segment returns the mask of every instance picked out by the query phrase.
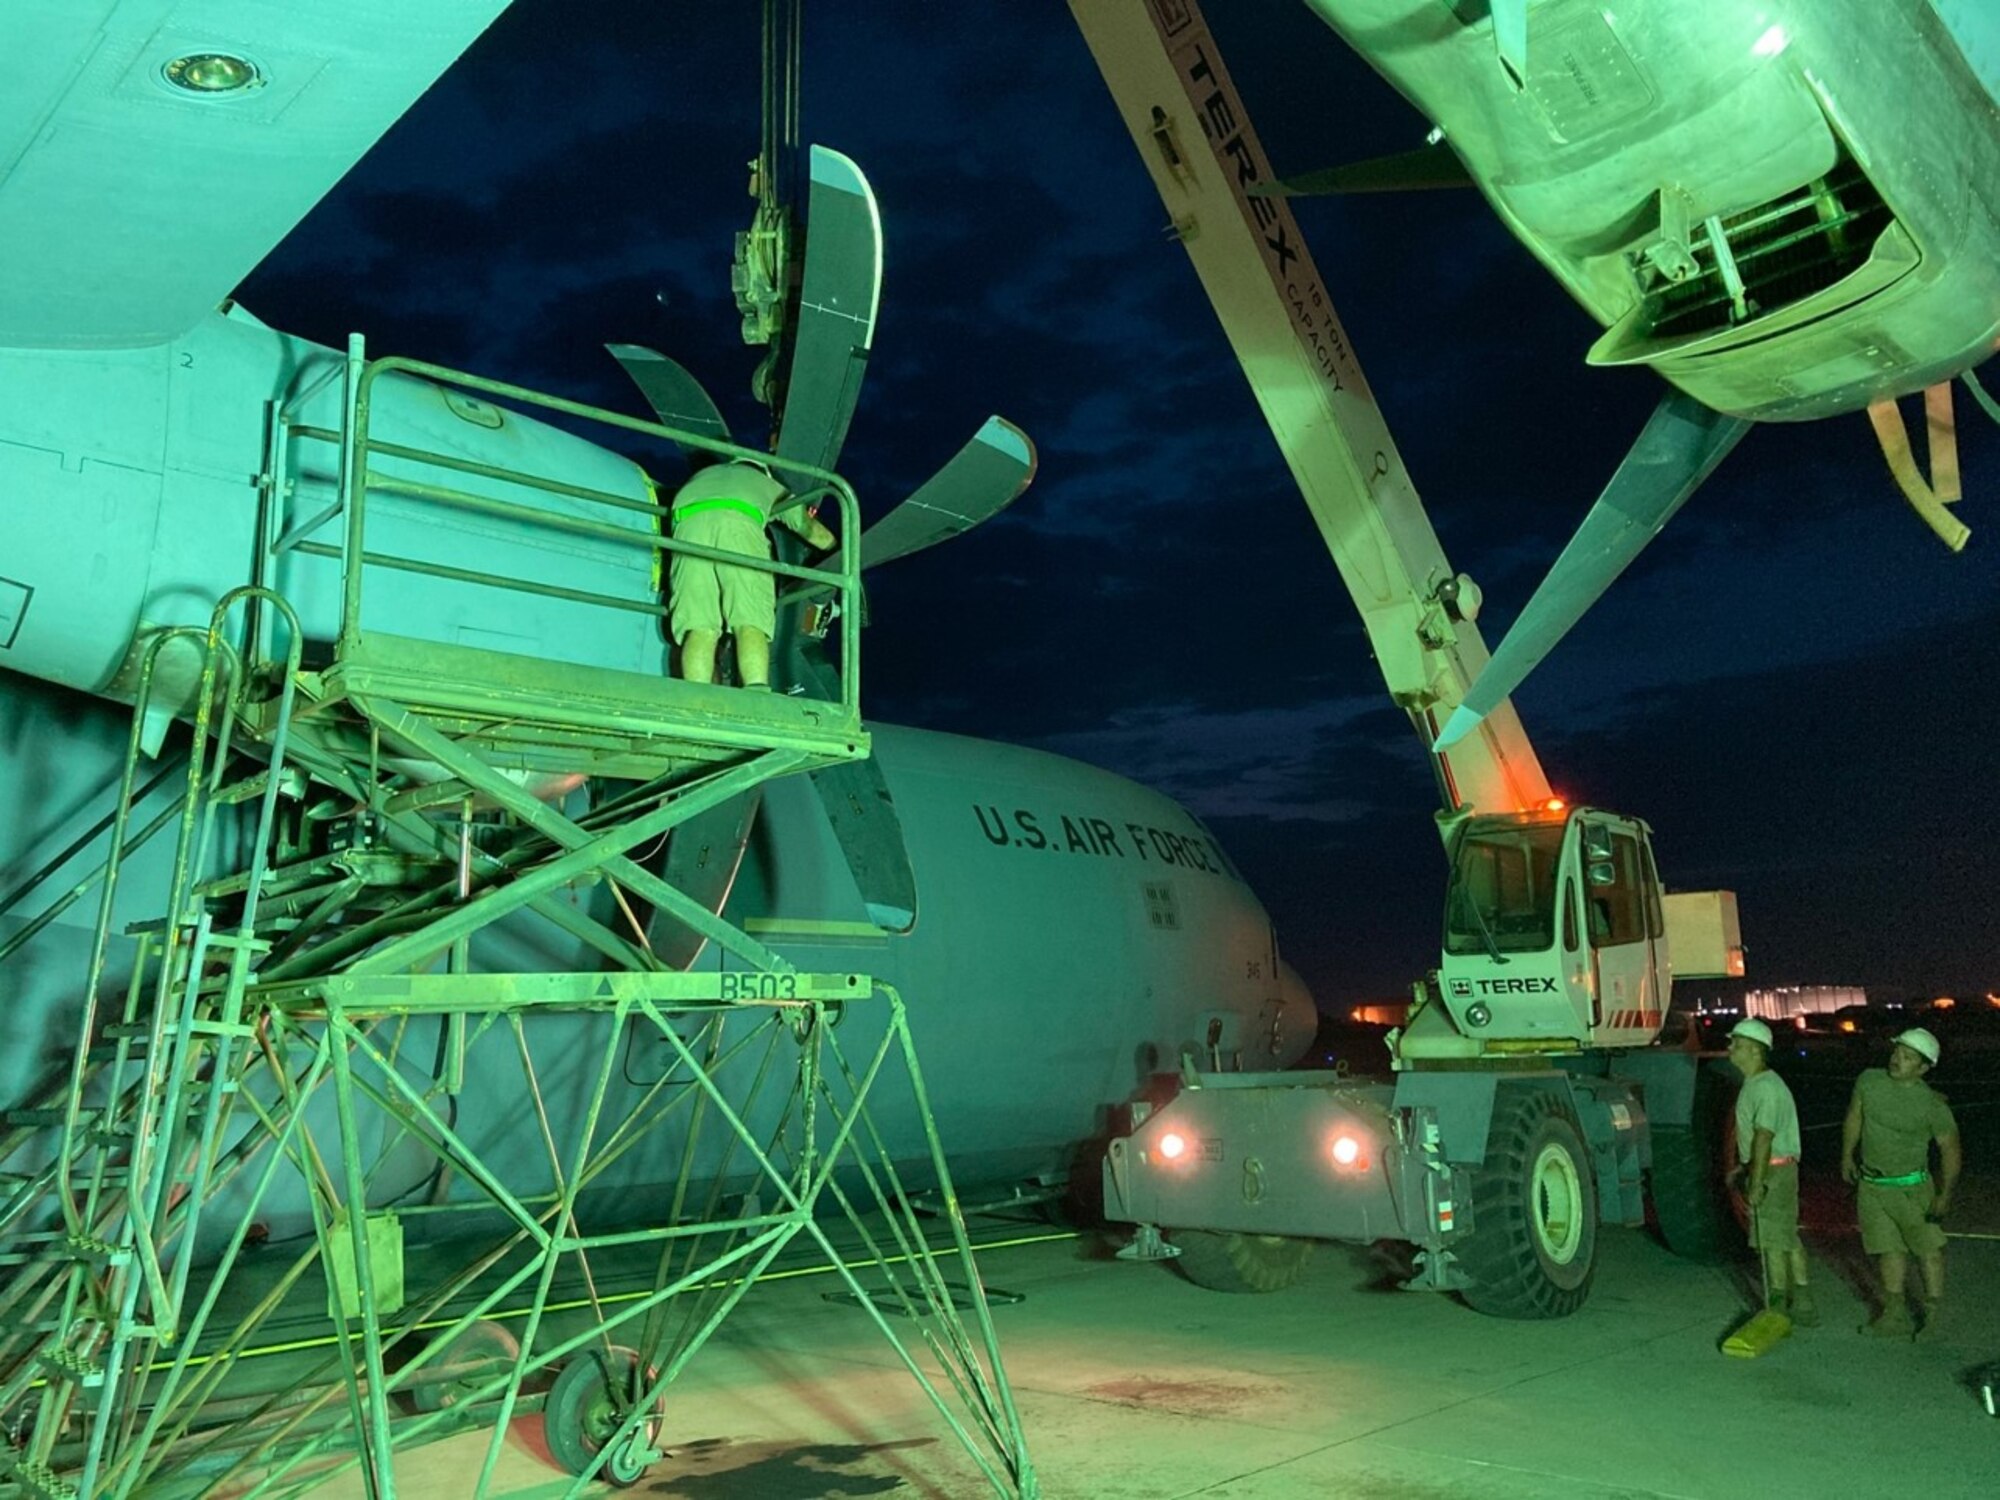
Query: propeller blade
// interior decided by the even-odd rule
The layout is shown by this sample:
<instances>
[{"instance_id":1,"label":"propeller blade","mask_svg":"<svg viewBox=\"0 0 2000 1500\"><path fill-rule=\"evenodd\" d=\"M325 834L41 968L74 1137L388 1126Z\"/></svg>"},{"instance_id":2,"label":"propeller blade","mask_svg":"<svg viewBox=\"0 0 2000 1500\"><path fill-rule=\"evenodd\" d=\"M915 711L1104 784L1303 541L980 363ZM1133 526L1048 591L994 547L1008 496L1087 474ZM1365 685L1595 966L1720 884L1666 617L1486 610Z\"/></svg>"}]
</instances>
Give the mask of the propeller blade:
<instances>
[{"instance_id":1,"label":"propeller blade","mask_svg":"<svg viewBox=\"0 0 2000 1500\"><path fill-rule=\"evenodd\" d=\"M820 797L836 840L864 901L870 921L891 932L910 931L916 920L916 882L900 817L878 762L872 759L846 762L808 772L808 777ZM795 642L787 669L793 691L825 701L838 701L840 684L836 670L819 651L816 642Z\"/></svg>"},{"instance_id":2,"label":"propeller blade","mask_svg":"<svg viewBox=\"0 0 2000 1500\"><path fill-rule=\"evenodd\" d=\"M1664 397L1603 493L1439 734L1433 749L1442 751L1457 743L1508 697L1635 558L1749 429L1749 421L1717 412L1676 390Z\"/></svg>"},{"instance_id":3,"label":"propeller blade","mask_svg":"<svg viewBox=\"0 0 2000 1500\"><path fill-rule=\"evenodd\" d=\"M1038 459L1032 440L1016 426L994 415L962 449L922 486L865 531L860 540L860 564L865 570L930 547L967 531L1002 511L1028 487L1035 475ZM837 566L840 554L837 548L825 565Z\"/></svg>"},{"instance_id":4,"label":"propeller blade","mask_svg":"<svg viewBox=\"0 0 2000 1500\"><path fill-rule=\"evenodd\" d=\"M688 819L672 830L660 873L662 878L714 913L720 914L732 889L761 804L761 789L753 788ZM704 950L707 938L656 907L647 925L647 938L655 955L673 969L688 970Z\"/></svg>"},{"instance_id":5,"label":"propeller blade","mask_svg":"<svg viewBox=\"0 0 2000 1500\"><path fill-rule=\"evenodd\" d=\"M802 284L776 449L777 457L830 470L834 467L854 411L871 344L881 285L882 233L876 202L861 169L841 153L816 145L811 148L810 183Z\"/></svg>"},{"instance_id":6,"label":"propeller blade","mask_svg":"<svg viewBox=\"0 0 2000 1500\"><path fill-rule=\"evenodd\" d=\"M678 362L648 347L626 344L607 344L606 348L632 378L663 426L724 442L733 442L727 423L701 383Z\"/></svg>"},{"instance_id":7,"label":"propeller blade","mask_svg":"<svg viewBox=\"0 0 2000 1500\"><path fill-rule=\"evenodd\" d=\"M863 898L870 920L887 931L907 932L915 925L917 905L916 882L900 817L878 762L873 759L845 762L811 771L807 775L819 794L836 837Z\"/></svg>"},{"instance_id":8,"label":"propeller blade","mask_svg":"<svg viewBox=\"0 0 2000 1500\"><path fill-rule=\"evenodd\" d=\"M1442 141L1409 151L1323 169L1249 186L1250 196L1286 197L1428 190L1474 186L1474 180L1454 151Z\"/></svg>"}]
</instances>

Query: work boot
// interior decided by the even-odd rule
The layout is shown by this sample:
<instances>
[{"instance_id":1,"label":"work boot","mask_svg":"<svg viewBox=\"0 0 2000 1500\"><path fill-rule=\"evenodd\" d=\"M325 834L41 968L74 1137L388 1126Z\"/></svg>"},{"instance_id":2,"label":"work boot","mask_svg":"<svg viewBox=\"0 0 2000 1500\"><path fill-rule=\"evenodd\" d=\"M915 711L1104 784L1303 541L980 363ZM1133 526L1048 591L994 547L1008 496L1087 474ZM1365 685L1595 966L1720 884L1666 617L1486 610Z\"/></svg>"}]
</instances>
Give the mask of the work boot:
<instances>
[{"instance_id":1,"label":"work boot","mask_svg":"<svg viewBox=\"0 0 2000 1500\"><path fill-rule=\"evenodd\" d=\"M1818 1310L1811 1289L1808 1285L1797 1285L1790 1290L1787 1312L1796 1327L1809 1328L1817 1326L1820 1320Z\"/></svg>"},{"instance_id":2,"label":"work boot","mask_svg":"<svg viewBox=\"0 0 2000 1500\"><path fill-rule=\"evenodd\" d=\"M1874 1337L1907 1339L1913 1336L1914 1330L1907 1303L1899 1296L1886 1303L1878 1315L1859 1329L1861 1333Z\"/></svg>"},{"instance_id":3,"label":"work boot","mask_svg":"<svg viewBox=\"0 0 2000 1500\"><path fill-rule=\"evenodd\" d=\"M1945 1332L1941 1311L1941 1299L1928 1298L1923 1301L1921 1321L1914 1337L1919 1341L1928 1342L1940 1340Z\"/></svg>"}]
</instances>

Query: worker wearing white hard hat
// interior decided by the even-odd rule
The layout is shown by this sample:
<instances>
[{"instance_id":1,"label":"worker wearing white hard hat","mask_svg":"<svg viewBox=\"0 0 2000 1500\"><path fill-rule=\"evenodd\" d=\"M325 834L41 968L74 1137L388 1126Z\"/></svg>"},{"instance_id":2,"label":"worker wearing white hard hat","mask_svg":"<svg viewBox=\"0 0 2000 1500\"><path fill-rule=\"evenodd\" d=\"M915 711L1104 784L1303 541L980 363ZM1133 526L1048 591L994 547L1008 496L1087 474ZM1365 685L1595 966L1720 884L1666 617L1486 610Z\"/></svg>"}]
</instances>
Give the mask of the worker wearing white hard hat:
<instances>
[{"instance_id":1,"label":"worker wearing white hard hat","mask_svg":"<svg viewBox=\"0 0 2000 1500\"><path fill-rule=\"evenodd\" d=\"M1878 1336L1934 1338L1941 1334L1945 1235L1941 1227L1963 1164L1957 1125L1947 1102L1924 1078L1941 1058L1941 1047L1932 1032L1918 1026L1895 1036L1886 1068L1866 1070L1857 1081L1843 1127L1843 1177L1857 1186L1857 1211L1865 1250L1878 1259L1883 1309L1862 1331ZM1913 1326L1905 1294L1909 1259L1918 1260L1923 1287L1923 1318ZM1938 1147L1938 1175L1932 1178L1931 1143Z\"/></svg>"},{"instance_id":2,"label":"worker wearing white hard hat","mask_svg":"<svg viewBox=\"0 0 2000 1500\"><path fill-rule=\"evenodd\" d=\"M1811 1327L1819 1321L1810 1285L1808 1258L1799 1234L1799 1171L1801 1135L1796 1104L1787 1084L1768 1064L1774 1035L1763 1020L1745 1017L1729 1033L1728 1057L1744 1078L1735 1107L1738 1162L1730 1177L1741 1184L1748 1212L1749 1242L1763 1263L1766 1306L1785 1312L1796 1326Z\"/></svg>"},{"instance_id":3,"label":"worker wearing white hard hat","mask_svg":"<svg viewBox=\"0 0 2000 1500\"><path fill-rule=\"evenodd\" d=\"M1774 1045L1774 1035L1766 1022L1753 1017L1746 1017L1735 1024L1728 1034L1729 1038L1745 1037L1756 1042L1765 1048L1767 1054Z\"/></svg>"},{"instance_id":4,"label":"worker wearing white hard hat","mask_svg":"<svg viewBox=\"0 0 2000 1500\"><path fill-rule=\"evenodd\" d=\"M1931 1067L1935 1067L1941 1059L1941 1048L1937 1038L1929 1031L1920 1027L1906 1030L1892 1039L1892 1048L1904 1047L1917 1054Z\"/></svg>"}]
</instances>

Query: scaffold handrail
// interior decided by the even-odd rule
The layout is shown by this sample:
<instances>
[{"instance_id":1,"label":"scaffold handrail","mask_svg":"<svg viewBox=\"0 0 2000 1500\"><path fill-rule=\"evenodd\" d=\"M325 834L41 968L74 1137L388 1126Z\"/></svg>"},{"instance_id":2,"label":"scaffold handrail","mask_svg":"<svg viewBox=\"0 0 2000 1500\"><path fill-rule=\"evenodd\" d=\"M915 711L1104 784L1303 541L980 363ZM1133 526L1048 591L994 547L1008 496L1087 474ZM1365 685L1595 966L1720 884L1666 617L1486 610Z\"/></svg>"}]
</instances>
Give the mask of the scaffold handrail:
<instances>
[{"instance_id":1,"label":"scaffold handrail","mask_svg":"<svg viewBox=\"0 0 2000 1500\"><path fill-rule=\"evenodd\" d=\"M556 587L535 579L370 550L366 543L370 497L384 496L478 513L536 529L646 550L654 556L681 555L764 573L793 583L791 606L831 593L838 599L841 707L849 719L859 719L860 547L860 511L852 486L829 470L639 418L402 356L367 359L362 335L354 334L348 344L340 429L294 425L291 436L337 441L341 452L336 506L274 538L271 548L327 557L333 548L306 540L304 534L345 510L341 559L341 605L335 659L351 653L363 632L363 577L368 568L394 569L629 612L665 614L658 602ZM667 507L567 481L371 436L370 423L375 384L392 374L405 376L708 453L722 459L752 460L778 473L791 492L773 517L830 499L838 511L842 544L828 568L730 552L675 539L666 531ZM495 481L615 514L644 515L651 525L638 527L501 500L451 483L437 483L381 472L370 461L379 458L417 464L448 474Z\"/></svg>"}]
</instances>

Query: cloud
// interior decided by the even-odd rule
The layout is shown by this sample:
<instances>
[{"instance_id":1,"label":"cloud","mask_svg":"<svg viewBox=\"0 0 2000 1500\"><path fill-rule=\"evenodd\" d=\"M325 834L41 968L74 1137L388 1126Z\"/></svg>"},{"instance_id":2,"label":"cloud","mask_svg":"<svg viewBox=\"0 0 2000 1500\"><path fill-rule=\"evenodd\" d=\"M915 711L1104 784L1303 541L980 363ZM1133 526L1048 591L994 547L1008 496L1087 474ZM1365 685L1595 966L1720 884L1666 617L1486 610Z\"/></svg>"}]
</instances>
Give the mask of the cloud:
<instances>
[{"instance_id":1,"label":"cloud","mask_svg":"<svg viewBox=\"0 0 2000 1500\"><path fill-rule=\"evenodd\" d=\"M1342 777L1342 756L1351 744L1377 748L1382 710L1373 696L1316 700L1292 706L1217 711L1193 702L1167 703L1116 716L1105 725L1046 736L1041 747L1102 766L1170 793L1205 818L1255 818L1338 823L1364 818L1376 809ZM1413 740L1410 760L1419 761Z\"/></svg>"}]
</instances>

